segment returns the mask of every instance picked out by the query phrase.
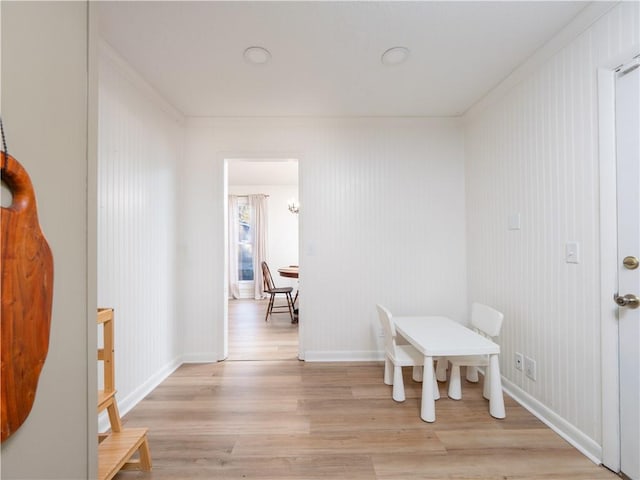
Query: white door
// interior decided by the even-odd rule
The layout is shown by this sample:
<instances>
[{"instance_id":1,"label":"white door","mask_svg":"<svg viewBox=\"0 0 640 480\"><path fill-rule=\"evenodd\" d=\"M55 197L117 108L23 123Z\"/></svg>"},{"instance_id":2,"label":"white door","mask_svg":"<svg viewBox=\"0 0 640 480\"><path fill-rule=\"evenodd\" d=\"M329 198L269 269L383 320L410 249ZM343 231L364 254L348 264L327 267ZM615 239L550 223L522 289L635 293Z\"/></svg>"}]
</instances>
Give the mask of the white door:
<instances>
[{"instance_id":1,"label":"white door","mask_svg":"<svg viewBox=\"0 0 640 480\"><path fill-rule=\"evenodd\" d=\"M636 60L634 64L621 68L616 77L616 119L618 250L618 292L616 300L619 308L620 424L621 471L631 479L640 480L640 310L637 297L640 297L640 270L635 259L640 259L640 61Z\"/></svg>"}]
</instances>

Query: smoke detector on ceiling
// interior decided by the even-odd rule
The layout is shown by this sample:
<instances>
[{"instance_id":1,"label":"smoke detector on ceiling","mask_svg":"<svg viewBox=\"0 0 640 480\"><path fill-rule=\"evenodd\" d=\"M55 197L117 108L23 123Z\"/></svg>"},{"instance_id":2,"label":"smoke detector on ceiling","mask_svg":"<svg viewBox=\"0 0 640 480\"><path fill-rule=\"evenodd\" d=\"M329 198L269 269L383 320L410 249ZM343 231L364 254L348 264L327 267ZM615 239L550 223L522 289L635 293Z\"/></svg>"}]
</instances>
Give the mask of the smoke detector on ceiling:
<instances>
[{"instance_id":1,"label":"smoke detector on ceiling","mask_svg":"<svg viewBox=\"0 0 640 480\"><path fill-rule=\"evenodd\" d=\"M270 52L266 49L262 47L257 46L248 47L244 52L243 55L246 61L251 64L260 65L268 63L271 57Z\"/></svg>"},{"instance_id":2,"label":"smoke detector on ceiling","mask_svg":"<svg viewBox=\"0 0 640 480\"><path fill-rule=\"evenodd\" d=\"M402 63L406 61L409 55L409 48L399 46L390 48L383 53L381 57L381 62L385 65L397 65Z\"/></svg>"}]
</instances>

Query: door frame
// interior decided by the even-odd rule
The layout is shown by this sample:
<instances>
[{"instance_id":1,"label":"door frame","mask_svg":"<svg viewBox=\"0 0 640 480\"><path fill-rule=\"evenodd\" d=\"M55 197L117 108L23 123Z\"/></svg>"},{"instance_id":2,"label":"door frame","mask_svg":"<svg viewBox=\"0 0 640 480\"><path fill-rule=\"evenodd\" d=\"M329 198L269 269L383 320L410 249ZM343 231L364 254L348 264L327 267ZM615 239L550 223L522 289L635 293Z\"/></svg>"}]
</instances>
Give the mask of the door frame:
<instances>
[{"instance_id":1,"label":"door frame","mask_svg":"<svg viewBox=\"0 0 640 480\"><path fill-rule=\"evenodd\" d=\"M625 54L613 59L597 70L599 151L600 219L600 305L601 331L601 369L600 373L602 405L601 420L602 444L601 463L615 472L619 472L621 451L620 447L619 376L619 344L618 309L611 297L617 288L618 276L617 253L617 224L616 215L617 209L615 103L615 70L640 55L640 45L636 45Z\"/></svg>"},{"instance_id":2,"label":"door frame","mask_svg":"<svg viewBox=\"0 0 640 480\"><path fill-rule=\"evenodd\" d=\"M224 224L222 230L224 250L223 289L223 315L216 320L216 331L223 333L217 341L217 351L221 353L219 360L223 362L228 356L228 304L229 300L228 287L229 283L228 266L229 259L228 230L228 189L229 185L228 172L229 162L243 160L265 160L296 159L298 166L298 200L302 198L302 163L303 154L299 152L284 151L263 151L243 153L239 151L225 151L217 153L217 157L223 164L223 192ZM298 326L298 360L304 360L304 328L302 322ZM302 214L298 214L299 225L298 230L298 245L302 245L303 229ZM298 262L302 267L302 254L300 250ZM300 298L297 303L300 304Z\"/></svg>"}]
</instances>

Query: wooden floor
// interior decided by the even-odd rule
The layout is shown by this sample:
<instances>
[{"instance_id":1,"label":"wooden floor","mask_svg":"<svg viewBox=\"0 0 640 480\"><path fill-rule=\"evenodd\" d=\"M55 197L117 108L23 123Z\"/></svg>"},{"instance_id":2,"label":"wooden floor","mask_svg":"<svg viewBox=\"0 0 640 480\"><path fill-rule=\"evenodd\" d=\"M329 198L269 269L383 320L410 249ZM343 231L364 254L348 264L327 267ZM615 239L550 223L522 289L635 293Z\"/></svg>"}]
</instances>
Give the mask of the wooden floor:
<instances>
[{"instance_id":1,"label":"wooden floor","mask_svg":"<svg viewBox=\"0 0 640 480\"><path fill-rule=\"evenodd\" d=\"M271 315L269 321L264 321L268 301L240 300L230 300L228 312L229 322L229 354L227 360L296 360L298 356L298 324L291 324L291 319L288 313L280 311ZM276 305L285 304L280 295Z\"/></svg>"},{"instance_id":2,"label":"wooden floor","mask_svg":"<svg viewBox=\"0 0 640 480\"><path fill-rule=\"evenodd\" d=\"M420 384L411 381L409 368L405 373L407 401L398 404L391 399L391 388L382 383L383 363L306 363L295 360L293 341L295 328L285 316L265 327L261 308L259 322L254 323L273 333L273 345L262 333L253 355L248 347L238 348L234 355L239 359L212 364L184 364L124 418L125 426L148 426L153 472L120 472L115 479L326 479L347 480L372 479L617 479L614 474L594 464L509 398L505 398L507 418L499 421L489 416L487 402L481 396L481 384L463 383L463 401L454 401L446 398L446 384L440 384L441 399L436 402L437 421L431 425L419 419ZM246 318L231 326L231 319L244 316L230 314L230 344L250 338L257 332L242 332L241 323L252 324ZM243 357L259 356L257 350L272 355L285 354L292 358L284 360L247 360Z\"/></svg>"}]
</instances>

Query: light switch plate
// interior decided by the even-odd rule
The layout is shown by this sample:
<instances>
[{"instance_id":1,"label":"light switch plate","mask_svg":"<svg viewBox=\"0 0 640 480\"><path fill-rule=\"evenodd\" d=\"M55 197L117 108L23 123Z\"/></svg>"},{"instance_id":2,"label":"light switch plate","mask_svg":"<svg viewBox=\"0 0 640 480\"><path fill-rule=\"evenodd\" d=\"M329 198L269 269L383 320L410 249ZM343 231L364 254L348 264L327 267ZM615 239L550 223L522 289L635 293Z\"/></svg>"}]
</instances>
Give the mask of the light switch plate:
<instances>
[{"instance_id":1,"label":"light switch plate","mask_svg":"<svg viewBox=\"0 0 640 480\"><path fill-rule=\"evenodd\" d=\"M515 214L510 214L508 217L508 229L511 230L520 230L521 228L521 217L520 213L513 213Z\"/></svg>"},{"instance_id":2,"label":"light switch plate","mask_svg":"<svg viewBox=\"0 0 640 480\"><path fill-rule=\"evenodd\" d=\"M578 242L567 242L565 245L565 259L566 263L574 263L576 264L580 262L580 246Z\"/></svg>"}]
</instances>

